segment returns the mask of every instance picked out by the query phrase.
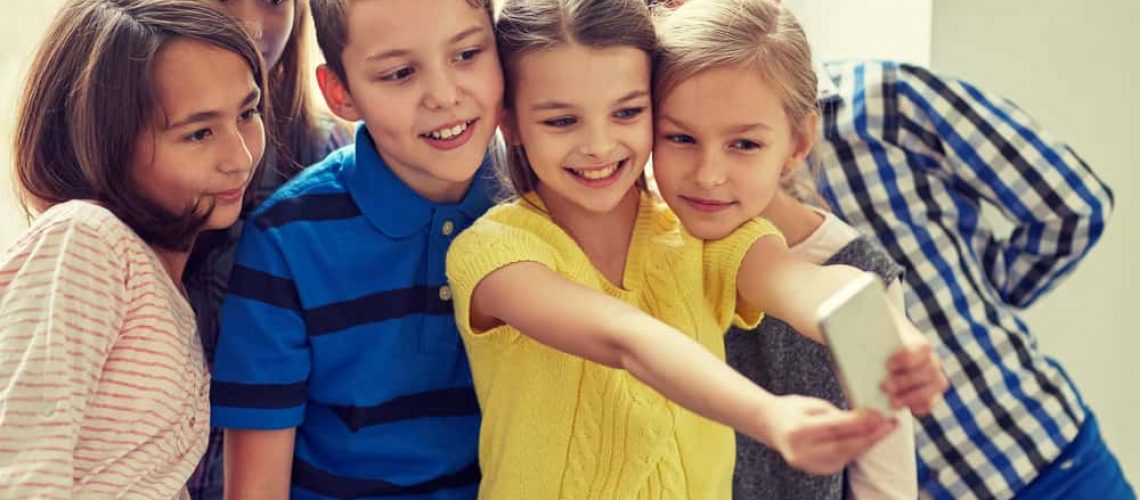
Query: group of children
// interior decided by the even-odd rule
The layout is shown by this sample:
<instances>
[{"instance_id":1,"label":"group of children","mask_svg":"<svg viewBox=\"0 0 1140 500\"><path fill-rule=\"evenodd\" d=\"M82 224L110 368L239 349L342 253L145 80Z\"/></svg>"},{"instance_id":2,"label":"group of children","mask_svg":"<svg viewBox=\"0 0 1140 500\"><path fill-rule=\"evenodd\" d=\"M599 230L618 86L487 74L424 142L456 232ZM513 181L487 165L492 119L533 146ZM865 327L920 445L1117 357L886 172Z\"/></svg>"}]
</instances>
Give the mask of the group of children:
<instances>
[{"instance_id":1,"label":"group of children","mask_svg":"<svg viewBox=\"0 0 1140 500\"><path fill-rule=\"evenodd\" d=\"M36 56L19 116L16 163L21 195L36 222L0 261L0 484L14 496L173 498L189 491L198 498L332 498L840 498L846 488L859 498L913 498L917 492L910 413L928 414L947 384L933 351L896 304L893 318L906 347L892 357L883 389L903 414L848 409L829 369L814 311L831 294L867 270L894 284L900 272L881 251L833 216L794 197L788 184L815 143L817 83L806 39L792 15L771 0L694 0L654 14L643 0L507 0L494 17L488 0L222 1L228 16L207 0L68 0ZM331 112L357 125L354 144L318 157L344 141L338 126L307 109L299 39L310 6L325 61L316 77ZM207 438L210 427L225 429L225 440ZM652 154L653 183L644 171Z\"/></svg>"}]
</instances>

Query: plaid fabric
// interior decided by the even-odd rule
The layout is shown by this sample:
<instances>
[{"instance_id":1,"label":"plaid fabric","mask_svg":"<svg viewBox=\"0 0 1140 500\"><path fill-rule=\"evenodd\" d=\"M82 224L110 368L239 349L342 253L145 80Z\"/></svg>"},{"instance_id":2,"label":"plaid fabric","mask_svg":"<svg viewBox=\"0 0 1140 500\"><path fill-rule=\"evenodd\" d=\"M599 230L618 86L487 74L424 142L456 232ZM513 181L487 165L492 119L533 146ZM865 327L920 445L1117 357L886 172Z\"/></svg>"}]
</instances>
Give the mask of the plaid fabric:
<instances>
[{"instance_id":1,"label":"plaid fabric","mask_svg":"<svg viewBox=\"0 0 1140 500\"><path fill-rule=\"evenodd\" d=\"M222 300L228 284L228 279L233 266L238 242L244 221L240 220L225 230L207 232L200 236L196 249L207 249L203 251L193 252L188 263L184 281L189 300L195 312L199 332L208 363L212 370L214 352L217 341ZM208 500L221 499L223 495L222 482L222 429L211 429L207 450L198 466L188 481L188 487L191 497L196 500ZM329 117L321 117L318 122L322 136L326 138L322 147L322 157L351 142L351 130ZM264 200L289 179L272 168L272 157L268 157L264 165L271 170L265 173L256 189L256 200ZM267 150L269 156L273 151Z\"/></svg>"},{"instance_id":2,"label":"plaid fabric","mask_svg":"<svg viewBox=\"0 0 1140 500\"><path fill-rule=\"evenodd\" d=\"M1017 314L1071 272L1102 234L1114 201L1110 190L1070 148L1050 137L1012 103L981 91L967 83L940 77L914 66L879 62L827 64L821 74L822 139L808 161L823 194L838 215L866 234L874 235L905 270L907 313L935 345L952 386L931 416L920 419L916 440L922 495L927 498L1009 498L1029 483L1072 442L1087 414L1079 395L1058 364L1040 352L1027 326ZM1013 228L1008 233L996 231L981 211L987 204Z\"/></svg>"}]
</instances>

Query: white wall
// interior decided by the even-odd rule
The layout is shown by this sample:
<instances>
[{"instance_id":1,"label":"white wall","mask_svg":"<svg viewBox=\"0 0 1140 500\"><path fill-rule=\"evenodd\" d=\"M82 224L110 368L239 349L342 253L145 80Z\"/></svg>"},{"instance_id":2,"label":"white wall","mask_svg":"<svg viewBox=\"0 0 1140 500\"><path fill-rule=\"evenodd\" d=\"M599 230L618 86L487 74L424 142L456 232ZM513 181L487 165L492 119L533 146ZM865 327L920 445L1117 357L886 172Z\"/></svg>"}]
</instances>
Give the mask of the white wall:
<instances>
[{"instance_id":1,"label":"white wall","mask_svg":"<svg viewBox=\"0 0 1140 500\"><path fill-rule=\"evenodd\" d=\"M1127 314L1140 298L1140 258L1136 225L1140 217L1136 145L1140 135L1140 101L1134 96L1140 80L1140 35L1134 24L1140 17L1140 2L1129 0L1047 0L1000 2L989 0L944 0L934 3L931 65L939 72L956 75L1010 98L1058 137L1068 142L1116 192L1116 210L1103 239L1072 277L1025 314L1043 350L1061 361L1099 417L1106 440L1123 464L1132 484L1140 488L1140 392L1133 384L1136 379L1135 359L1140 350L1140 339Z\"/></svg>"},{"instance_id":2,"label":"white wall","mask_svg":"<svg viewBox=\"0 0 1140 500\"><path fill-rule=\"evenodd\" d=\"M932 0L782 0L797 17L807 33L812 44L813 54L817 60L829 60L863 58L891 59L925 65L929 63L931 50L931 24Z\"/></svg>"},{"instance_id":3,"label":"white wall","mask_svg":"<svg viewBox=\"0 0 1140 500\"><path fill-rule=\"evenodd\" d=\"M8 0L5 13L0 18L0 33L4 34L0 40L0 101L6 104L0 108L0 248L6 248L26 226L16 203L11 181L11 145L19 93L31 54L42 36L52 16L62 2L58 0Z\"/></svg>"}]
</instances>

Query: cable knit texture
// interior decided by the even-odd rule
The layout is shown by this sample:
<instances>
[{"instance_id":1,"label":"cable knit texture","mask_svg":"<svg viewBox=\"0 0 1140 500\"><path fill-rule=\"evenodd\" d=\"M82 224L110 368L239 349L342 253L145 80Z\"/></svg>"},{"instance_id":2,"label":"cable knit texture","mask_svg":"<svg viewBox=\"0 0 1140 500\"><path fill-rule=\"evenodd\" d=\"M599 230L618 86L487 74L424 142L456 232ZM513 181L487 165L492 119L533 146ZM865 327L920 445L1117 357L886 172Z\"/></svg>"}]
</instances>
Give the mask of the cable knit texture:
<instances>
[{"instance_id":1,"label":"cable knit texture","mask_svg":"<svg viewBox=\"0 0 1140 500\"><path fill-rule=\"evenodd\" d=\"M506 325L482 332L473 331L468 318L472 291L485 276L513 262L536 262L577 283L605 293L644 310L694 338L723 360L723 334L731 324L754 329L763 314L736 306L736 275L746 251L762 236L782 237L768 221L754 220L724 240L706 243L684 232L674 214L645 195L641 201L621 286L610 283L591 263L574 241L548 217L537 198L495 207L455 240L448 254L447 273L453 289L457 322L471 362L476 390L484 414L480 440L480 463L483 473L481 499L730 499L734 456L733 431L682 409L624 371L613 369L546 347Z\"/></svg>"}]
</instances>

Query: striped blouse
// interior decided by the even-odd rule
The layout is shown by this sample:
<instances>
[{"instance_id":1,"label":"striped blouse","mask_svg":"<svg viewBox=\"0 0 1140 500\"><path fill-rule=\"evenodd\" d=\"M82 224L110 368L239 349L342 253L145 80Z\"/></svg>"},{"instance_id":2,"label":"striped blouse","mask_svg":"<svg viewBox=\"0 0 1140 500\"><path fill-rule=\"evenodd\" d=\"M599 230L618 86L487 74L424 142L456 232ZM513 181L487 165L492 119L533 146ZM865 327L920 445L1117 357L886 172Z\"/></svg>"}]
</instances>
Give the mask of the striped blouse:
<instances>
[{"instance_id":1,"label":"striped blouse","mask_svg":"<svg viewBox=\"0 0 1140 500\"><path fill-rule=\"evenodd\" d=\"M153 252L132 230L107 210L90 202L72 201L55 206L41 215L27 233L0 258L0 498L184 498L184 483L204 450L208 429L208 378L192 311Z\"/></svg>"}]
</instances>

